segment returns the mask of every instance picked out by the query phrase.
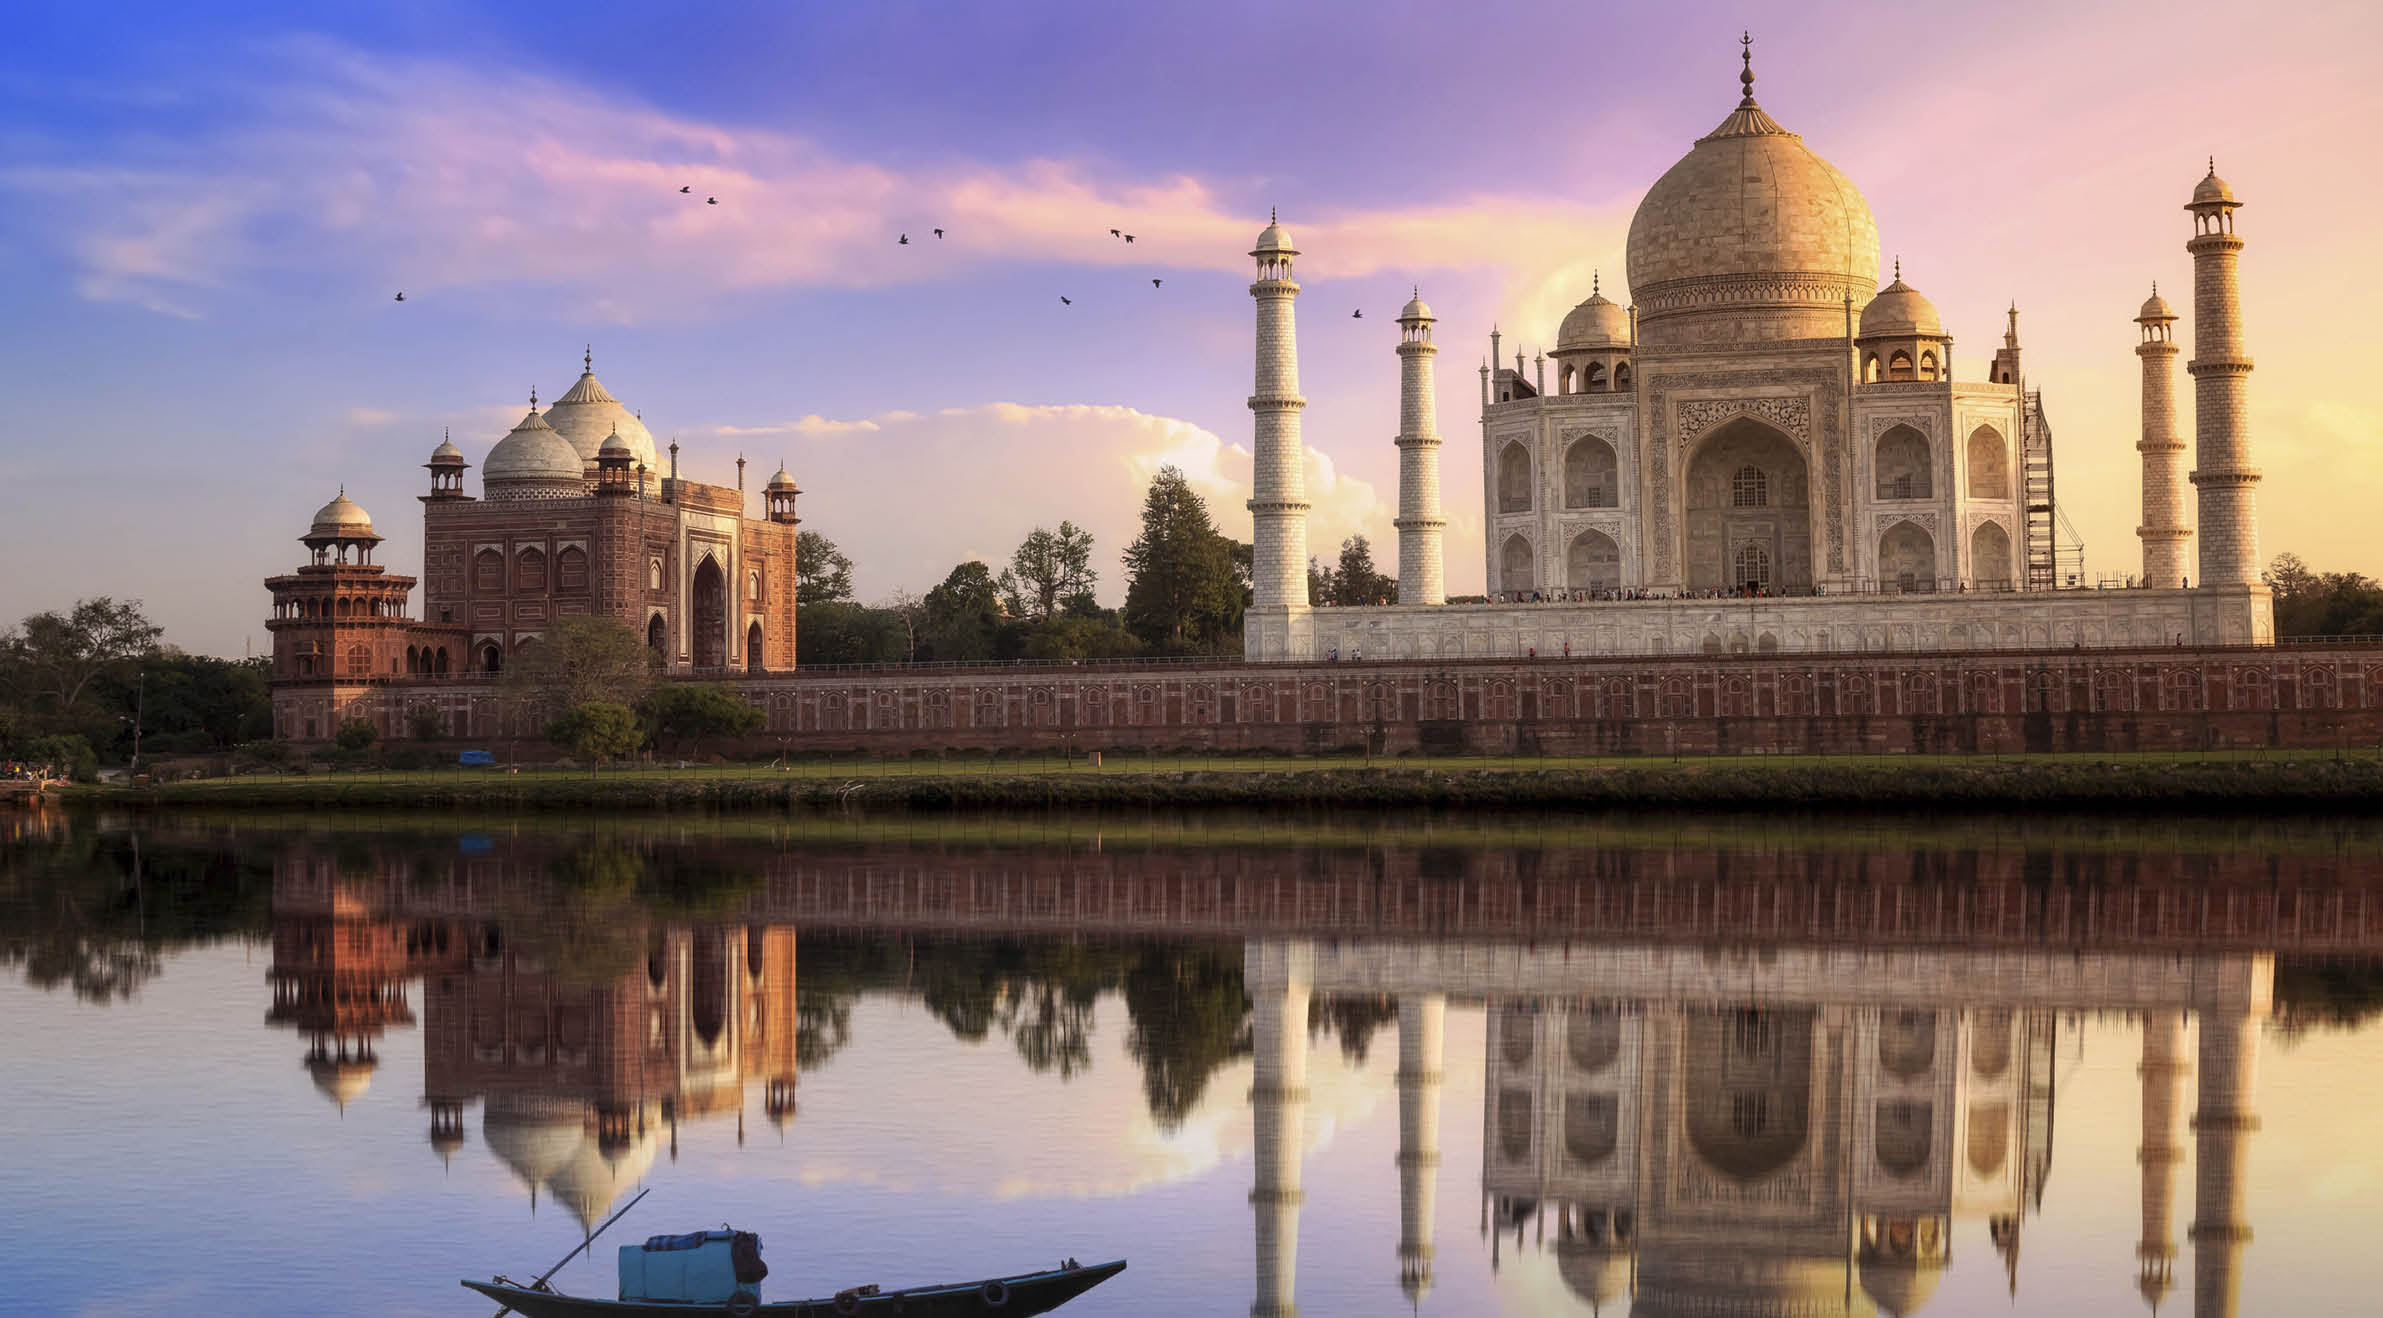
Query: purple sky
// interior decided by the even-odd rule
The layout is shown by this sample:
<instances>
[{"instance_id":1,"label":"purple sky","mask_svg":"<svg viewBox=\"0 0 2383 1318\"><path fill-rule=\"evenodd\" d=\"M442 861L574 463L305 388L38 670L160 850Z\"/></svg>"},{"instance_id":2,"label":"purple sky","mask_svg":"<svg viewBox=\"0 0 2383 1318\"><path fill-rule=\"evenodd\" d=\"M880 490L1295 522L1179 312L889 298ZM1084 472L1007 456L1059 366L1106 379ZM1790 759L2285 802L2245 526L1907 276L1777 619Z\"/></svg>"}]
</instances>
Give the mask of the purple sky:
<instances>
[{"instance_id":1,"label":"purple sky","mask_svg":"<svg viewBox=\"0 0 2383 1318\"><path fill-rule=\"evenodd\" d=\"M1622 236L1643 189L1734 104L1738 27L1756 22L1758 97L1865 190L1889 258L1943 310L1963 378L1979 378L2011 299L2060 444L2060 493L2095 574L2137 566L2135 309L2152 283L2187 288L2185 199L2211 153L2239 194L2264 544L2332 569L2383 570L2362 515L2383 498L2362 306L2383 305L2370 239L2383 190L2370 146L2383 22L2369 5L2303 5L2247 18L2240 6L1810 6L1791 20L1743 8L1370 5L669 7L597 3L493 8L434 2L376 15L287 4L66 8L13 18L0 68L0 384L16 407L0 509L0 619L103 593L141 598L186 648L235 654L264 635L262 577L300 561L294 535L341 484L378 516L387 563L418 567L420 464L446 426L476 462L537 390L559 393L592 342L599 373L701 480L730 481L738 452L801 480L806 522L854 555L863 596L929 585L965 556L1000 560L1031 527L1071 517L1100 537L1107 602L1147 472L1173 460L1195 475L1228 533L1247 536L1248 243L1275 204L1303 249L1302 348L1318 548L1360 529L1393 558L1396 308L1416 282L1439 314L1451 589L1481 583L1473 373L1492 321L1535 350L1597 272L1622 293Z\"/></svg>"}]
</instances>

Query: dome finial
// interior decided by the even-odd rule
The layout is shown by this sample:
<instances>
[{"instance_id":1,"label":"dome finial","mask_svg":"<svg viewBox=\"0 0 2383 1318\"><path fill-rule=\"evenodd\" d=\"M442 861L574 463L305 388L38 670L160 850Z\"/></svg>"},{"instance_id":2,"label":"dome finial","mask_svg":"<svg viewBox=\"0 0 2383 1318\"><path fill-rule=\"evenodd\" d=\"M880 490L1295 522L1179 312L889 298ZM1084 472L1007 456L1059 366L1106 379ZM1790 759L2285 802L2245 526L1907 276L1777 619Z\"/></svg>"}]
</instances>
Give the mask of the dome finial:
<instances>
[{"instance_id":1,"label":"dome finial","mask_svg":"<svg viewBox=\"0 0 2383 1318\"><path fill-rule=\"evenodd\" d=\"M534 385L530 391L529 397L530 407L533 412L537 409L537 397Z\"/></svg>"},{"instance_id":2,"label":"dome finial","mask_svg":"<svg viewBox=\"0 0 2383 1318\"><path fill-rule=\"evenodd\" d=\"M1270 223L1278 223L1279 219L1277 207L1270 205Z\"/></svg>"},{"instance_id":3,"label":"dome finial","mask_svg":"<svg viewBox=\"0 0 2383 1318\"><path fill-rule=\"evenodd\" d=\"M1752 93L1752 87L1755 80L1751 70L1751 40L1750 31L1743 31L1741 39L1743 68L1740 77L1742 92L1741 109L1754 108L1755 104Z\"/></svg>"},{"instance_id":4,"label":"dome finial","mask_svg":"<svg viewBox=\"0 0 2383 1318\"><path fill-rule=\"evenodd\" d=\"M583 355L583 372L592 373L592 343L586 346Z\"/></svg>"},{"instance_id":5,"label":"dome finial","mask_svg":"<svg viewBox=\"0 0 2383 1318\"><path fill-rule=\"evenodd\" d=\"M1592 269L1592 296L1601 296L1601 271Z\"/></svg>"},{"instance_id":6,"label":"dome finial","mask_svg":"<svg viewBox=\"0 0 2383 1318\"><path fill-rule=\"evenodd\" d=\"M1894 265L1894 277L1896 282L1900 282L1901 278L1900 267L1900 260L1899 255L1895 258Z\"/></svg>"}]
</instances>

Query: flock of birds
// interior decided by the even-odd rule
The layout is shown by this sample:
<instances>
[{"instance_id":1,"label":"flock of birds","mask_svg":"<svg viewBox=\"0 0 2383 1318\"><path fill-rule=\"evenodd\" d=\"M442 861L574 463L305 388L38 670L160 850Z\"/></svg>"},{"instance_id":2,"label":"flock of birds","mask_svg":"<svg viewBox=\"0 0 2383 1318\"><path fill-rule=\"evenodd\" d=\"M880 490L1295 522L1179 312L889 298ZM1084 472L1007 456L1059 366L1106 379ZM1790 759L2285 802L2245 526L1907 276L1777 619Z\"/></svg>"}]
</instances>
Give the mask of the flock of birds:
<instances>
[{"instance_id":1,"label":"flock of birds","mask_svg":"<svg viewBox=\"0 0 2383 1318\"><path fill-rule=\"evenodd\" d=\"M1133 244L1136 240L1134 235L1113 227L1108 230L1109 236L1126 244ZM911 241L906 231L898 235L897 246L910 246ZM935 240L945 239L945 229L938 227L931 230ZM691 185L682 185L677 191L682 195L692 195ZM720 203L717 196L707 196L704 204L716 206ZM1150 281L1154 289L1162 288L1163 278L1153 277ZM1059 299L1063 306L1073 306L1072 299L1061 294ZM404 291L396 292L394 300L401 303L407 300ZM1362 309L1356 309L1351 312L1354 319L1363 319Z\"/></svg>"}]
</instances>

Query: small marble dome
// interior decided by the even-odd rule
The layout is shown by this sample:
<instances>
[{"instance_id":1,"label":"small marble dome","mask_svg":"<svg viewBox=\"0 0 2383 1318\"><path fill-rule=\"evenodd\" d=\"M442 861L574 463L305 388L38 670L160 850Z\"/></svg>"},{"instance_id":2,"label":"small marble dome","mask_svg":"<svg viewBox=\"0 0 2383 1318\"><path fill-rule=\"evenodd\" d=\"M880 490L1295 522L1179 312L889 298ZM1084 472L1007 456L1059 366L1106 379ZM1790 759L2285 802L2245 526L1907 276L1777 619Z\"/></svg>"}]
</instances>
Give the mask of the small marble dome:
<instances>
[{"instance_id":1,"label":"small marble dome","mask_svg":"<svg viewBox=\"0 0 2383 1318\"><path fill-rule=\"evenodd\" d=\"M654 471L659 465L654 439L640 418L611 395L592 373L592 354L583 358L584 372L570 388L552 402L546 412L546 422L576 451L583 465L594 465L604 445L616 433L632 452L634 462Z\"/></svg>"},{"instance_id":2,"label":"small marble dome","mask_svg":"<svg viewBox=\"0 0 2383 1318\"><path fill-rule=\"evenodd\" d=\"M496 444L483 463L483 480L490 498L568 497L584 490L584 466L577 450L548 424L543 415L533 407L519 424Z\"/></svg>"},{"instance_id":3,"label":"small marble dome","mask_svg":"<svg viewBox=\"0 0 2383 1318\"><path fill-rule=\"evenodd\" d=\"M2229 205L2238 205L2230 186L2214 173L2213 162L2210 171L2194 190L2191 205L2196 206L2216 204Z\"/></svg>"},{"instance_id":4,"label":"small marble dome","mask_svg":"<svg viewBox=\"0 0 2383 1318\"><path fill-rule=\"evenodd\" d=\"M2141 321L2171 321L2177 318L2170 304L2158 294L2155 285L2152 294L2142 306L2137 319Z\"/></svg>"},{"instance_id":5,"label":"small marble dome","mask_svg":"<svg viewBox=\"0 0 2383 1318\"><path fill-rule=\"evenodd\" d=\"M1926 297L1903 282L1898 269L1896 278L1862 310L1859 325L1860 337L1943 337L1943 326L1937 310Z\"/></svg>"},{"instance_id":6,"label":"small marble dome","mask_svg":"<svg viewBox=\"0 0 2383 1318\"><path fill-rule=\"evenodd\" d=\"M306 1065L315 1087L342 1110L363 1095L369 1088L376 1063L371 1061L352 1058L344 1060L318 1058L309 1060Z\"/></svg>"},{"instance_id":7,"label":"small marble dome","mask_svg":"<svg viewBox=\"0 0 2383 1318\"><path fill-rule=\"evenodd\" d=\"M1858 1266L1861 1289L1883 1315L1899 1318L1918 1313L1930 1300L1943 1279L1943 1266L1939 1261L1865 1258Z\"/></svg>"},{"instance_id":8,"label":"small marble dome","mask_svg":"<svg viewBox=\"0 0 2383 1318\"><path fill-rule=\"evenodd\" d=\"M781 490L792 491L796 489L796 482L782 464L774 475L767 481L766 489L776 491Z\"/></svg>"},{"instance_id":9,"label":"small marble dome","mask_svg":"<svg viewBox=\"0 0 2383 1318\"><path fill-rule=\"evenodd\" d=\"M1436 320L1428 305L1420 298L1419 290L1401 310L1399 320L1403 322L1414 321L1431 321Z\"/></svg>"},{"instance_id":10,"label":"small marble dome","mask_svg":"<svg viewBox=\"0 0 2383 1318\"><path fill-rule=\"evenodd\" d=\"M1252 255L1271 253L1297 254L1289 232L1270 214L1270 224L1260 233Z\"/></svg>"},{"instance_id":11,"label":"small marble dome","mask_svg":"<svg viewBox=\"0 0 2383 1318\"><path fill-rule=\"evenodd\" d=\"M1555 351L1628 347L1631 340L1630 318L1625 308L1603 297L1601 290L1577 305L1566 315L1559 328Z\"/></svg>"},{"instance_id":12,"label":"small marble dome","mask_svg":"<svg viewBox=\"0 0 2383 1318\"><path fill-rule=\"evenodd\" d=\"M628 442L616 431L609 434L599 449L597 456L599 460L627 460L634 466L636 459L635 452Z\"/></svg>"},{"instance_id":13,"label":"small marble dome","mask_svg":"<svg viewBox=\"0 0 2383 1318\"><path fill-rule=\"evenodd\" d=\"M467 465L464 452L449 439L444 439L432 452L430 462L434 465Z\"/></svg>"},{"instance_id":14,"label":"small marble dome","mask_svg":"<svg viewBox=\"0 0 2383 1318\"><path fill-rule=\"evenodd\" d=\"M314 515L307 538L362 538L374 536L371 518L367 512L346 497L343 488L334 499L321 507Z\"/></svg>"}]
</instances>

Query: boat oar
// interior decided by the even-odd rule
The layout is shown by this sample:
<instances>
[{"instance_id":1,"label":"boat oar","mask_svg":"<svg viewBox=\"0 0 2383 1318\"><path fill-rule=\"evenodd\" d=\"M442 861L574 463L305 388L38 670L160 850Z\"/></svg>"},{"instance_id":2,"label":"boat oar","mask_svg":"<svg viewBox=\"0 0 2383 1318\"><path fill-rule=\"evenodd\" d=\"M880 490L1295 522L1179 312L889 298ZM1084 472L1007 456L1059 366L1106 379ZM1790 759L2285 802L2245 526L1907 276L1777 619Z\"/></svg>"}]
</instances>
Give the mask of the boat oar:
<instances>
[{"instance_id":1,"label":"boat oar","mask_svg":"<svg viewBox=\"0 0 2383 1318\"><path fill-rule=\"evenodd\" d=\"M532 1290L546 1289L547 1281L564 1266L592 1245L594 1239L633 1207L650 1192L650 1187L643 1189L626 1204L591 1231L582 1242L523 1289ZM509 1304L500 1308L492 1318L502 1318L513 1311Z\"/></svg>"}]
</instances>

